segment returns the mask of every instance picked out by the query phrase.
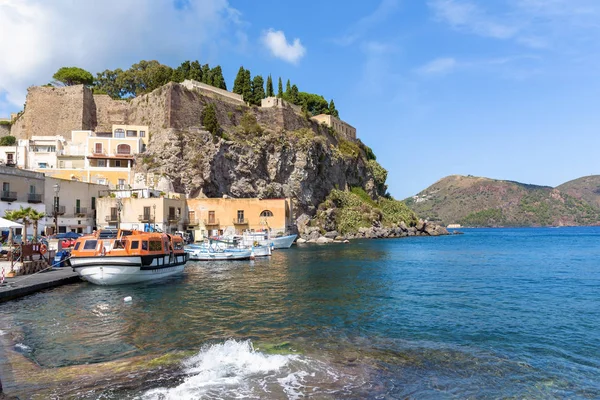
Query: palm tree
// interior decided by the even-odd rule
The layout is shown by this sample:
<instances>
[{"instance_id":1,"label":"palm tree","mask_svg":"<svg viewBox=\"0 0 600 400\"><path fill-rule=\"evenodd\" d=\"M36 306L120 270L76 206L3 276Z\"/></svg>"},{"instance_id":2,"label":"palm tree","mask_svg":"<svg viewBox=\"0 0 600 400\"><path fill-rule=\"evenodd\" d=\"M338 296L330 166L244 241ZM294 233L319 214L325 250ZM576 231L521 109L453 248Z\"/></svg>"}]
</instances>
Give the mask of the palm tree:
<instances>
[{"instance_id":1,"label":"palm tree","mask_svg":"<svg viewBox=\"0 0 600 400\"><path fill-rule=\"evenodd\" d=\"M33 242L36 243L38 238L38 226L39 220L46 216L44 212L39 212L34 209L30 209L32 210L29 213L29 219L32 221L34 230L33 235Z\"/></svg>"},{"instance_id":2,"label":"palm tree","mask_svg":"<svg viewBox=\"0 0 600 400\"><path fill-rule=\"evenodd\" d=\"M20 220L24 224L22 238L22 243L25 243L27 239L27 232L28 226L31 221L30 215L32 211L34 211L31 207L23 208L21 205L19 210L5 210L5 218L14 221ZM9 230L9 237L11 233ZM10 239L12 240L12 236Z\"/></svg>"},{"instance_id":3,"label":"palm tree","mask_svg":"<svg viewBox=\"0 0 600 400\"><path fill-rule=\"evenodd\" d=\"M6 209L4 218L5 218L12 221L18 221L20 218L20 210L7 210ZM9 228L9 232L7 240L10 245L12 246L13 238L13 228Z\"/></svg>"}]
</instances>

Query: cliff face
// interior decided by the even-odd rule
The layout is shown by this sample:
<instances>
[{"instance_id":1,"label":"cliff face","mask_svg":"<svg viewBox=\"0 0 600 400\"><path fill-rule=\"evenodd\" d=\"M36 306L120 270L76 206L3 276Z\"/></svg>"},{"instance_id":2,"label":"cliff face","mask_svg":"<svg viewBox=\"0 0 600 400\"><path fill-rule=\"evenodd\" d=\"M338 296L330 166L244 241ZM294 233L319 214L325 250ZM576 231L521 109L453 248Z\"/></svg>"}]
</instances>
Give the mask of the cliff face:
<instances>
[{"instance_id":1,"label":"cliff face","mask_svg":"<svg viewBox=\"0 0 600 400\"><path fill-rule=\"evenodd\" d=\"M191 197L201 196L216 197L227 195L234 197L294 198L298 215L314 215L317 207L334 188L361 187L372 196L384 195L385 171L373 160L368 161L364 149L354 142L348 141L288 107L274 108L249 107L242 103L205 91L187 88L178 83L170 83L150 93L130 100L114 100L105 95L92 95L90 90L81 86L62 88L30 87L25 111L13 127L13 134L20 138L29 138L34 135L63 135L68 138L72 129L89 129L101 132L110 131L113 124L148 125L151 138L147 151L137 157L136 172L156 173L168 181L174 189ZM209 103L214 105L223 134L217 137L202 128L201 113ZM249 129L242 128L243 119L256 121Z\"/></svg>"}]
</instances>

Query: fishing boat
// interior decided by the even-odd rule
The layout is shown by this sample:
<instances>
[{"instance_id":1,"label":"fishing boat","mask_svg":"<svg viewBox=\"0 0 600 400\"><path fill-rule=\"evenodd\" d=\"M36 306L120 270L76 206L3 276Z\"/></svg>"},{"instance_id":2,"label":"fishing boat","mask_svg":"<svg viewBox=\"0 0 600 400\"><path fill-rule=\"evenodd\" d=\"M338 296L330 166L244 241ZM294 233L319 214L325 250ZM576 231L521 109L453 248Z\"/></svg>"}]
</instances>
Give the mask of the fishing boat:
<instances>
[{"instance_id":1,"label":"fishing boat","mask_svg":"<svg viewBox=\"0 0 600 400\"><path fill-rule=\"evenodd\" d=\"M223 247L214 241L210 241L209 243L194 244L185 246L185 252L188 254L191 261L231 260L243 260L253 258L253 253L251 249L245 249L229 247Z\"/></svg>"},{"instance_id":2,"label":"fishing boat","mask_svg":"<svg viewBox=\"0 0 600 400\"><path fill-rule=\"evenodd\" d=\"M182 272L189 256L184 250L184 242L181 237L158 232L147 232L135 230L100 230L94 234L80 237L75 243L69 260L74 271L78 273L82 279L98 285L113 285L133 283L164 278Z\"/></svg>"},{"instance_id":3,"label":"fishing boat","mask_svg":"<svg viewBox=\"0 0 600 400\"><path fill-rule=\"evenodd\" d=\"M275 249L281 249L290 248L298 235L294 234L281 236L272 237L269 231L260 231L258 232L244 232L243 237L243 243L247 245L247 244L251 243L257 246L266 246Z\"/></svg>"}]
</instances>

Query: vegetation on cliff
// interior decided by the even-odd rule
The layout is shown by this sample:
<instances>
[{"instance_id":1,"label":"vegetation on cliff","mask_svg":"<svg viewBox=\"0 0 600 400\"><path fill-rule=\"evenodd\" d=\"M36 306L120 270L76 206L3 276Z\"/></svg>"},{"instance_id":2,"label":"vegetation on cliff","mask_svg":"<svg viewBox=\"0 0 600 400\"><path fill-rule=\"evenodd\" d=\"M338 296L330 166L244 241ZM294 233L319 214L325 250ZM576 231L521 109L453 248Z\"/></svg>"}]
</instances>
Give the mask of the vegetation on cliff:
<instances>
[{"instance_id":1,"label":"vegetation on cliff","mask_svg":"<svg viewBox=\"0 0 600 400\"><path fill-rule=\"evenodd\" d=\"M600 208L560 190L549 187L523 184L515 182L468 176L449 176L437 182L417 195L405 200L408 205L423 218L445 224L458 223L465 226L551 226L574 225L594 225L600 223Z\"/></svg>"},{"instance_id":2,"label":"vegetation on cliff","mask_svg":"<svg viewBox=\"0 0 600 400\"><path fill-rule=\"evenodd\" d=\"M415 226L418 220L416 214L407 207L405 203L386 197L382 197L375 200L360 187L353 187L349 191L333 190L319 206L315 219L311 222L311 226L318 226L327 231L336 231L343 235L357 233L360 228L369 228L373 226L392 227L403 223L407 226Z\"/></svg>"},{"instance_id":3,"label":"vegetation on cliff","mask_svg":"<svg viewBox=\"0 0 600 400\"><path fill-rule=\"evenodd\" d=\"M572 180L557 186L557 189L574 197L582 200L593 207L600 208L600 175L591 175Z\"/></svg>"},{"instance_id":4,"label":"vegetation on cliff","mask_svg":"<svg viewBox=\"0 0 600 400\"><path fill-rule=\"evenodd\" d=\"M53 78L57 83L68 86L83 84L88 86L93 84L94 79L91 73L87 71L77 67L61 67L53 76Z\"/></svg>"}]
</instances>

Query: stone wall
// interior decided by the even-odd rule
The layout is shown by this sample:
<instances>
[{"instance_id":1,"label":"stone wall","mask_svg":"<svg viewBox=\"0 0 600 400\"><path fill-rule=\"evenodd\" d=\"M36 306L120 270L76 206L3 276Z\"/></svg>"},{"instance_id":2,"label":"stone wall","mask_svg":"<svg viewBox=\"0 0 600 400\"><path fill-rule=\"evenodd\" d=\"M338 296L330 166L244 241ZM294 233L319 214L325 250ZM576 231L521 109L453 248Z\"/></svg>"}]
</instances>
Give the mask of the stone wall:
<instances>
[{"instance_id":1,"label":"stone wall","mask_svg":"<svg viewBox=\"0 0 600 400\"><path fill-rule=\"evenodd\" d=\"M99 132L112 132L112 124L126 124L127 112L130 104L125 100L114 100L107 95L93 95L93 108L95 111L95 123L94 121L95 130Z\"/></svg>"},{"instance_id":2,"label":"stone wall","mask_svg":"<svg viewBox=\"0 0 600 400\"><path fill-rule=\"evenodd\" d=\"M213 94L218 96L221 99L227 101L232 101L238 104L245 104L242 96L238 94L234 93L209 85L193 80L185 80L180 84L185 87L189 90L199 90L200 92L209 96Z\"/></svg>"},{"instance_id":3,"label":"stone wall","mask_svg":"<svg viewBox=\"0 0 600 400\"><path fill-rule=\"evenodd\" d=\"M35 136L47 136L62 135L68 138L71 130L85 130L94 129L93 114L90 109L92 101L91 90L81 85L66 87L29 87L28 92L25 112L19 118L15 120L11 131L14 137L23 139Z\"/></svg>"},{"instance_id":4,"label":"stone wall","mask_svg":"<svg viewBox=\"0 0 600 400\"><path fill-rule=\"evenodd\" d=\"M11 126L9 125L1 125L0 123L0 137L9 136L11 133Z\"/></svg>"}]
</instances>

